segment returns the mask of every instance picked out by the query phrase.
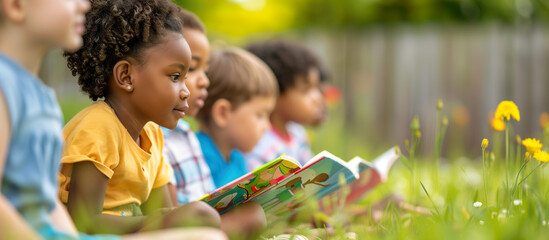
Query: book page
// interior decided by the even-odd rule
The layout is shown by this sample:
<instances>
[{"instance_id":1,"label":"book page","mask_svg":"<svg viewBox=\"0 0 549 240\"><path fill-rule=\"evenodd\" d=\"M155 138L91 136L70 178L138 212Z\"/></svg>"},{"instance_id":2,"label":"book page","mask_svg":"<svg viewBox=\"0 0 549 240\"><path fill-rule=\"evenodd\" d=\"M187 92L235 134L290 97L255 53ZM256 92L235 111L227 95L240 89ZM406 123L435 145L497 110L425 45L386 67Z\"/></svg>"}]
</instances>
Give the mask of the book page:
<instances>
[{"instance_id":1,"label":"book page","mask_svg":"<svg viewBox=\"0 0 549 240\"><path fill-rule=\"evenodd\" d=\"M396 151L396 147L392 147L392 148L388 150L378 157L372 161L372 164L379 174L382 179L382 181L385 181L388 177L389 171L394 163L399 157L399 156Z\"/></svg>"},{"instance_id":2,"label":"book page","mask_svg":"<svg viewBox=\"0 0 549 240\"><path fill-rule=\"evenodd\" d=\"M325 151L319 154L312 160L302 168L290 176L280 182L275 186L261 194L256 196L254 200L262 206L267 213L274 214L284 214L288 212L288 209L293 209L306 199L320 199L341 187L341 184L345 184L353 181L356 177L354 173L348 167L346 162Z\"/></svg>"}]
</instances>

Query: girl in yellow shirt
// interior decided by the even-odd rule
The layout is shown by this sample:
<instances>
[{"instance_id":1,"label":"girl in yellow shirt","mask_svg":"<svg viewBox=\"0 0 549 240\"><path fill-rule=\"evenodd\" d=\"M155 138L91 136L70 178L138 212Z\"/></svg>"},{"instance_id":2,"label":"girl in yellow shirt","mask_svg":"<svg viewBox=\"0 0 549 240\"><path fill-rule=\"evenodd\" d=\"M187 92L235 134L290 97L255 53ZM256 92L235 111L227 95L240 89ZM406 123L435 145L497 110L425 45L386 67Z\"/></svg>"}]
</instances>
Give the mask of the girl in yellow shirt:
<instances>
[{"instance_id":1,"label":"girl in yellow shirt","mask_svg":"<svg viewBox=\"0 0 549 240\"><path fill-rule=\"evenodd\" d=\"M66 144L61 162L59 197L66 205L78 229L87 233L103 233L122 234L140 231L187 226L220 226L220 218L216 211L203 202L190 203L176 208L172 205L167 187L172 172L168 163L162 157L163 137L158 125L173 129L188 107L189 92L184 81L191 62L189 46L182 35L182 25L175 14L179 9L170 1L121 1L97 0L92 2L91 10L87 15L86 30L83 47L75 52L65 52L69 67L74 75L78 75L78 81L83 91L96 102L76 115L65 127L63 132Z\"/></svg>"}]
</instances>

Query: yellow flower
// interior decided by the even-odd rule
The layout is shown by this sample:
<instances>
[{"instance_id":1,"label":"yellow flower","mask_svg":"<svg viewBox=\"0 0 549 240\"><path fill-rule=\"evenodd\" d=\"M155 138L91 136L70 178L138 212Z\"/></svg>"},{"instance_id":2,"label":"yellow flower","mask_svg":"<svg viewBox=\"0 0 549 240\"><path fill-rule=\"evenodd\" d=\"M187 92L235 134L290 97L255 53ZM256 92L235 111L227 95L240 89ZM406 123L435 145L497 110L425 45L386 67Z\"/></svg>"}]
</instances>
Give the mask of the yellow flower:
<instances>
[{"instance_id":1,"label":"yellow flower","mask_svg":"<svg viewBox=\"0 0 549 240\"><path fill-rule=\"evenodd\" d=\"M538 160L542 162L546 162L549 161L549 154L547 152L543 151L539 151L535 153L533 157Z\"/></svg>"},{"instance_id":2,"label":"yellow flower","mask_svg":"<svg viewBox=\"0 0 549 240\"><path fill-rule=\"evenodd\" d=\"M481 147L483 148L481 149L486 149L489 143L488 139L484 138L482 141Z\"/></svg>"},{"instance_id":3,"label":"yellow flower","mask_svg":"<svg viewBox=\"0 0 549 240\"><path fill-rule=\"evenodd\" d=\"M443 107L443 103L442 99L438 99L437 104L436 106L437 110L441 110Z\"/></svg>"},{"instance_id":4,"label":"yellow flower","mask_svg":"<svg viewBox=\"0 0 549 240\"><path fill-rule=\"evenodd\" d=\"M421 131L420 130L416 130L414 133L415 137L416 135L416 138L420 139L418 138L421 138Z\"/></svg>"},{"instance_id":5,"label":"yellow flower","mask_svg":"<svg viewBox=\"0 0 549 240\"><path fill-rule=\"evenodd\" d=\"M496 131L501 131L505 130L505 126L506 126L505 122L502 120L498 120L497 118L493 118L491 124L492 128Z\"/></svg>"},{"instance_id":6,"label":"yellow flower","mask_svg":"<svg viewBox=\"0 0 549 240\"><path fill-rule=\"evenodd\" d=\"M526 147L527 153L532 155L539 151L542 147L542 145L539 140L538 140L531 138L527 138L522 141L522 145Z\"/></svg>"},{"instance_id":7,"label":"yellow flower","mask_svg":"<svg viewBox=\"0 0 549 240\"><path fill-rule=\"evenodd\" d=\"M447 126L448 124L448 118L445 114L445 116L443 116L442 121L442 126Z\"/></svg>"},{"instance_id":8,"label":"yellow flower","mask_svg":"<svg viewBox=\"0 0 549 240\"><path fill-rule=\"evenodd\" d=\"M515 103L511 101L502 101L498 106L495 113L495 118L499 120L505 120L509 121L512 116L516 121L520 121L520 115L519 110Z\"/></svg>"}]
</instances>

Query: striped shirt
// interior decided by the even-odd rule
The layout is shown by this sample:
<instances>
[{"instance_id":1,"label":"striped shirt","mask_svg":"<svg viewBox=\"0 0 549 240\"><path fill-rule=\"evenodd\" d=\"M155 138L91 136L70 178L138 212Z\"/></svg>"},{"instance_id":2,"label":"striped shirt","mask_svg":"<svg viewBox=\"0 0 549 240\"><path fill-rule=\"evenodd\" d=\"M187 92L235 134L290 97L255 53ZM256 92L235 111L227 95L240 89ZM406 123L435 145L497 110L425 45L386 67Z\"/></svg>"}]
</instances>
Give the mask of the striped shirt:
<instances>
[{"instance_id":1,"label":"striped shirt","mask_svg":"<svg viewBox=\"0 0 549 240\"><path fill-rule=\"evenodd\" d=\"M287 123L287 129L289 137L283 137L273 128L272 128L265 132L260 140L251 152L244 154L248 167L248 169L253 170L284 154L285 154L298 160L302 165L304 164L313 157L310 146L307 134L303 126L292 122Z\"/></svg>"}]
</instances>

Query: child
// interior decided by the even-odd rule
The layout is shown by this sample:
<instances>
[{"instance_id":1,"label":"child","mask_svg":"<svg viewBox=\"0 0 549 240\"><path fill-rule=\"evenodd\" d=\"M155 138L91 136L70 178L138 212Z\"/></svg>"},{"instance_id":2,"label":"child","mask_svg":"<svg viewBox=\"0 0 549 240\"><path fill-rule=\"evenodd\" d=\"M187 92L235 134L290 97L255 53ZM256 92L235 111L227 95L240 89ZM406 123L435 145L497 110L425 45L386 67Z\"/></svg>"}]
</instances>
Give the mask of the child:
<instances>
[{"instance_id":1,"label":"child","mask_svg":"<svg viewBox=\"0 0 549 240\"><path fill-rule=\"evenodd\" d=\"M59 159L62 149L62 141L61 130L63 122L61 112L53 91L36 77L46 50L57 45L72 50L81 46L82 42L81 34L84 30L84 13L90 9L88 1L46 0L30 2L3 0L0 3L0 68L0 179L1 184L0 205L0 239L71 239L92 237L78 234L64 207L56 196L57 192L57 175ZM223 239L223 235L213 230L173 230L128 236L124 238L143 239L159 237L164 239L184 236L188 239L206 234L209 239ZM116 239L116 236L96 236L92 239Z\"/></svg>"},{"instance_id":2,"label":"child","mask_svg":"<svg viewBox=\"0 0 549 240\"><path fill-rule=\"evenodd\" d=\"M164 145L164 158L170 162L175 173L169 185L173 202L183 204L197 200L206 194L214 191L215 187L212 177L195 134L190 128L189 124L181 118L173 131L163 128L165 136ZM205 74L207 70L210 51L208 42L203 25L196 15L183 9L178 15L182 21L184 26L183 35L190 46L192 58L187 78L186 84L191 94L189 100L189 107L185 113L187 117L193 117L203 105L208 93L207 89L210 84L209 80ZM265 217L262 208L255 201L243 205L233 211L229 211L221 216L221 227L230 236L237 236L241 238L246 235L255 240L254 232L259 233L265 226Z\"/></svg>"},{"instance_id":3,"label":"child","mask_svg":"<svg viewBox=\"0 0 549 240\"><path fill-rule=\"evenodd\" d=\"M271 69L275 75L280 90L280 94L276 102L276 106L270 116L271 127L264 135L252 151L244 154L250 170L255 169L285 153L289 156L294 157L303 164L313 156L310 147L307 135L302 125L311 126L318 125L325 117L325 108L320 88L320 65L315 55L303 45L286 40L272 40L251 44L247 49L265 62Z\"/></svg>"},{"instance_id":4,"label":"child","mask_svg":"<svg viewBox=\"0 0 549 240\"><path fill-rule=\"evenodd\" d=\"M164 158L169 161L173 168L175 177L170 184L174 188L172 198L173 202L185 203L197 200L201 197L215 189L214 183L211 177L210 171L205 161L197 138L187 122L180 118L176 128L173 131L163 128L165 140L164 143ZM208 68L208 63L210 51L208 40L206 36L204 27L198 18L190 12L183 10L178 14L184 25L183 35L190 46L192 58L187 78L186 84L191 94L189 100L189 107L185 113L187 117L194 117L203 105L208 94L207 87L211 84L205 73Z\"/></svg>"},{"instance_id":5,"label":"child","mask_svg":"<svg viewBox=\"0 0 549 240\"><path fill-rule=\"evenodd\" d=\"M63 131L66 143L61 164L59 196L66 205L79 230L89 233L109 233L120 234L193 225L220 227L219 216L215 210L203 202L195 202L173 209L167 185L172 174L169 164L162 157L163 139L161 131L157 124L169 128L175 128L179 119L185 115L189 93L184 81L191 62L190 50L182 35L182 27L177 15L178 7L166 0L147 1L109 0L95 0L87 16L88 20L83 47L74 53L65 53L72 73L77 76L83 90L96 102L79 113L66 125Z\"/></svg>"},{"instance_id":6,"label":"child","mask_svg":"<svg viewBox=\"0 0 549 240\"><path fill-rule=\"evenodd\" d=\"M249 172L241 152L246 152L252 149L265 131L269 128L269 121L268 117L274 106L278 90L275 79L271 71L260 59L241 49L230 48L213 54L210 63L210 69L207 74L212 84L208 89L209 95L203 107L198 113L197 117L199 122L201 132L197 136L203 151L205 159L210 169L216 188L220 187Z\"/></svg>"},{"instance_id":7,"label":"child","mask_svg":"<svg viewBox=\"0 0 549 240\"><path fill-rule=\"evenodd\" d=\"M1 0L0 5L0 66L0 180L1 184L0 207L0 239L37 239L58 231L62 234L76 236L76 232L71 226L68 216L56 197L57 182L56 173L62 146L61 130L62 126L62 115L53 90L42 83L37 77L42 60L48 49L58 46L70 49L77 49L82 43L82 38L84 15L90 5L84 1L46 0L32 2Z\"/></svg>"}]
</instances>

